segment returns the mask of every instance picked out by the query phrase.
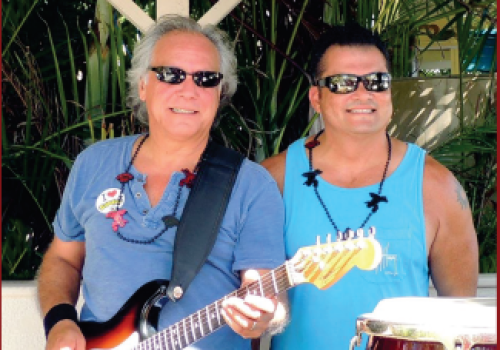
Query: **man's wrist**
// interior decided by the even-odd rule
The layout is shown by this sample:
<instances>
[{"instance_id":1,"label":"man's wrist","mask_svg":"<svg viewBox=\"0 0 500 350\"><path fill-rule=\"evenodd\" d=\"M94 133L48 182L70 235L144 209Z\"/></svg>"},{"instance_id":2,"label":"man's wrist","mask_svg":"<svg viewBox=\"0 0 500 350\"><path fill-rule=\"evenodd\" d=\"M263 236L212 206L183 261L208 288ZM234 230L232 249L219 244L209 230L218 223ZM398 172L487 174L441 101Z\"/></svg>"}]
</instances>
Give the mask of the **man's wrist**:
<instances>
[{"instance_id":1,"label":"man's wrist","mask_svg":"<svg viewBox=\"0 0 500 350\"><path fill-rule=\"evenodd\" d=\"M77 320L77 312L74 306L69 304L63 303L54 306L49 310L45 316L43 321L45 332L46 338L48 338L49 333L55 324L62 320L68 319L74 321L76 324Z\"/></svg>"}]
</instances>

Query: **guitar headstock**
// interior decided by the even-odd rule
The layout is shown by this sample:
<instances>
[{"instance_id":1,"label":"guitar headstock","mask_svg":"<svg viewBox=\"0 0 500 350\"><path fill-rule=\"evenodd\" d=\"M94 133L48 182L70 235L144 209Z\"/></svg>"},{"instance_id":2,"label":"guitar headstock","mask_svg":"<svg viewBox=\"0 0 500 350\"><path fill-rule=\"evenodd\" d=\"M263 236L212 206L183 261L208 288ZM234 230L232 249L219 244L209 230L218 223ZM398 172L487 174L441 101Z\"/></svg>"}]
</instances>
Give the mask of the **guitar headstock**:
<instances>
[{"instance_id":1,"label":"guitar headstock","mask_svg":"<svg viewBox=\"0 0 500 350\"><path fill-rule=\"evenodd\" d=\"M342 276L355 266L363 270L371 270L378 266L382 257L382 250L380 244L375 238L375 228L371 227L366 237L362 229L358 229L356 232L349 230L346 238L340 231L337 236L337 240L332 243L330 234L328 234L327 243L321 244L318 237L317 245L300 248L295 255L289 262L289 273L291 277L293 285L304 283L311 283L320 289L324 289L328 288L338 281Z\"/></svg>"}]
</instances>

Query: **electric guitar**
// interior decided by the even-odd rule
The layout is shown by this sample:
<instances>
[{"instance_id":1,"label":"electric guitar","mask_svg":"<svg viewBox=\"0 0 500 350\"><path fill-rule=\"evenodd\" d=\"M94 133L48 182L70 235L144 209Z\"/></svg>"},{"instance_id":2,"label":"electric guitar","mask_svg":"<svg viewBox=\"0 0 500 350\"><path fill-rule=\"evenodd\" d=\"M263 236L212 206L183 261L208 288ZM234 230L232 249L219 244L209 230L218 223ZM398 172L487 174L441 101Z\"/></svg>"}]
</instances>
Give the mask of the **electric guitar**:
<instances>
[{"instance_id":1,"label":"electric guitar","mask_svg":"<svg viewBox=\"0 0 500 350\"><path fill-rule=\"evenodd\" d=\"M311 283L322 290L330 287L355 266L363 270L372 270L381 262L382 252L379 242L374 238L375 230L371 227L368 236L363 238L363 231L358 229L357 236L352 233L350 237L332 242L329 234L326 244L320 244L319 239L316 245L300 248L293 258L266 274L256 281L231 293L163 330L156 333L150 321L159 310L159 301L166 296L168 282L157 280L145 284L127 301L113 318L104 323L92 322L81 322L80 326L85 337L87 350L109 349L120 350L180 350L223 327L226 323L220 312L224 299L233 296L243 298L248 294L270 297L303 283Z\"/></svg>"}]
</instances>

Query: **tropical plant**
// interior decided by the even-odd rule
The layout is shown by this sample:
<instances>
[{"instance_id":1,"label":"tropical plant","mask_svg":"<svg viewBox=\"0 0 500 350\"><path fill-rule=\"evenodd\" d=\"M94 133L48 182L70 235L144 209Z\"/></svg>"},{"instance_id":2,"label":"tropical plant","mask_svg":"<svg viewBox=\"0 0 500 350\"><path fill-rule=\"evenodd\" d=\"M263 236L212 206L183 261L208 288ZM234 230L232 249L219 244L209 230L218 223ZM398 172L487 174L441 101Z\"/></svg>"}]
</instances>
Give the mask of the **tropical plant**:
<instances>
[{"instance_id":1,"label":"tropical plant","mask_svg":"<svg viewBox=\"0 0 500 350\"><path fill-rule=\"evenodd\" d=\"M58 5L54 2L4 1L2 8L4 21L2 25L3 34L11 40L2 42L2 72L4 78L2 84L2 219L2 278L31 278L39 265L41 255L53 237L51 222L59 205L68 173L74 159L84 146L84 142L94 142L98 136L95 131L101 129L101 137L109 137L109 127L103 123L105 118L112 118L117 115L124 115L123 108L112 114L113 106L109 108L101 102L99 114L90 114L96 108L85 100L85 91L91 92L85 86L86 62L90 63L86 42L95 42L93 32L85 26L79 27L76 20L69 27L58 10L66 11L64 18L72 18L69 14L79 11L83 18L91 13L84 10L84 1L71 6L66 3ZM102 86L107 77L99 76L97 86ZM112 89L115 95L119 84L115 82Z\"/></svg>"},{"instance_id":2,"label":"tropical plant","mask_svg":"<svg viewBox=\"0 0 500 350\"><path fill-rule=\"evenodd\" d=\"M110 7L105 0L68 2L60 0L2 0L3 34L2 51L3 94L2 105L2 244L2 278L30 278L37 269L42 254L53 235L51 222L58 206L69 170L75 157L86 145L101 139L140 131L132 113L125 106L125 75L135 43L140 34L134 26ZM412 72L411 61L416 49L415 39L425 25L440 18L462 23L459 37L466 36L468 26L476 28L480 23L477 9L493 1L422 0L402 1L345 0L302 1L288 0L243 0L220 25L235 40L238 59L239 88L230 106L221 111L220 122L212 132L215 138L259 161L284 149L294 140L306 134L314 121L306 96L309 86L307 64L313 41L328 25L356 21L381 33L392 53L395 76L410 76ZM213 0L191 0L193 18L199 18L217 1ZM155 0L135 0L154 19L156 11ZM479 52L481 43L478 36L474 46ZM496 11L487 14L496 20ZM484 211L479 223L486 221ZM479 211L480 204L470 201ZM469 180L464 177L464 188ZM464 19L465 14L473 20ZM492 249L482 248L486 252Z\"/></svg>"},{"instance_id":3,"label":"tropical plant","mask_svg":"<svg viewBox=\"0 0 500 350\"><path fill-rule=\"evenodd\" d=\"M463 130L458 130L450 136L448 140L431 152L431 155L453 172L461 183L467 193L478 237L480 262L480 272L496 272L497 250L497 193L496 189L497 175L497 130L496 103L491 103L474 124L464 126Z\"/></svg>"}]
</instances>

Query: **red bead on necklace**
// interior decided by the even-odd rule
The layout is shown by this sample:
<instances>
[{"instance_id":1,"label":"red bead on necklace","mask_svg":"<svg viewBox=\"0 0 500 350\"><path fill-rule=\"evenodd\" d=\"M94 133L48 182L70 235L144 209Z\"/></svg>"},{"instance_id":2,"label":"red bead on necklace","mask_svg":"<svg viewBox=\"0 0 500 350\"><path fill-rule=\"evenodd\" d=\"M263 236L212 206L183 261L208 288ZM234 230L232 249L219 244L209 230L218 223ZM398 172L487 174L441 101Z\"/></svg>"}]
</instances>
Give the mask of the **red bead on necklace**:
<instances>
[{"instance_id":1,"label":"red bead on necklace","mask_svg":"<svg viewBox=\"0 0 500 350\"><path fill-rule=\"evenodd\" d=\"M193 172L187 169L182 169L182 173L186 176L179 181L174 208L172 213L162 218L165 226L160 232L150 239L142 240L137 240L123 236L119 229L124 227L128 221L123 216L128 212L125 209L119 210L121 204L123 199L123 192L126 184L135 177L129 172L141 148L150 134L146 134L139 144L135 152L132 157L130 162L125 171L117 176L116 178L121 184L121 188L119 197L114 211L107 213L105 217L113 219L112 228L120 239L131 243L142 244L150 244L152 243L166 232L169 228L177 226L180 221L176 217L180 199L182 187L184 187L191 189L193 186L196 178L196 174L198 171L205 152L204 151Z\"/></svg>"}]
</instances>

